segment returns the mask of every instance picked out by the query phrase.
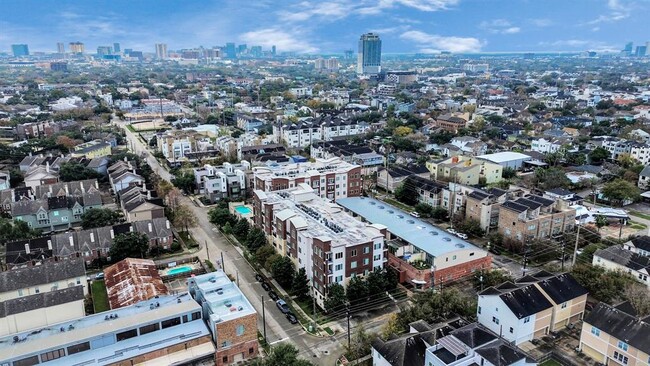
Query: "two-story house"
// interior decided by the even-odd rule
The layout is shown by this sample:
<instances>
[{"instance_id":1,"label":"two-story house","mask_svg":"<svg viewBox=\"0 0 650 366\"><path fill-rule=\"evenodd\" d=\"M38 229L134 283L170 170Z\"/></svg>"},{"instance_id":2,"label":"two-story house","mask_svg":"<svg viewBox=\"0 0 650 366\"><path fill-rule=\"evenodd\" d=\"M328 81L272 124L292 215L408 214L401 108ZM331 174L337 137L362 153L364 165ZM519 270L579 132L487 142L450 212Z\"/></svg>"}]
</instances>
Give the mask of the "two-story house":
<instances>
[{"instance_id":1,"label":"two-story house","mask_svg":"<svg viewBox=\"0 0 650 366\"><path fill-rule=\"evenodd\" d=\"M602 266L609 270L620 271L627 273L650 288L650 237L646 236L638 236L621 245L616 245L597 250L593 256L593 265Z\"/></svg>"}]
</instances>

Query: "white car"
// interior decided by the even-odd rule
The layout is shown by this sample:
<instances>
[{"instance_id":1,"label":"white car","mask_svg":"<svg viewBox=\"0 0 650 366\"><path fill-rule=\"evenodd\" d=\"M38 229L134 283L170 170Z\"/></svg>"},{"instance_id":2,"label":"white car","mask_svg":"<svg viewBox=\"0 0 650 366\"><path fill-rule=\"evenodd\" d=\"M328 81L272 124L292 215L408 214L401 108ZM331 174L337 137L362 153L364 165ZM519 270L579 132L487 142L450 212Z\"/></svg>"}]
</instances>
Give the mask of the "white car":
<instances>
[{"instance_id":1,"label":"white car","mask_svg":"<svg viewBox=\"0 0 650 366\"><path fill-rule=\"evenodd\" d=\"M463 233L458 233L457 231L456 236L464 240L467 240L468 238L468 236L467 235Z\"/></svg>"},{"instance_id":2,"label":"white car","mask_svg":"<svg viewBox=\"0 0 650 366\"><path fill-rule=\"evenodd\" d=\"M414 211L410 212L410 215L416 218L420 218L420 214L418 212Z\"/></svg>"},{"instance_id":3,"label":"white car","mask_svg":"<svg viewBox=\"0 0 650 366\"><path fill-rule=\"evenodd\" d=\"M453 235L457 234L456 230L452 228L448 228L446 231L451 234L455 234Z\"/></svg>"}]
</instances>

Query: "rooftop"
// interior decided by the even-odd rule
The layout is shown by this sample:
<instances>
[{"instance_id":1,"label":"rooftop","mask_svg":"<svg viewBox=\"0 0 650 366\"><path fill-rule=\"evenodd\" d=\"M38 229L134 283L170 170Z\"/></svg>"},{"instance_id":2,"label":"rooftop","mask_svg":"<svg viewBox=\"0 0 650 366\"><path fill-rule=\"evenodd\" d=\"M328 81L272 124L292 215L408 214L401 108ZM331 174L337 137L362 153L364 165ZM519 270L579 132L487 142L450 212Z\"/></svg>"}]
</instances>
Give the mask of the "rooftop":
<instances>
[{"instance_id":1,"label":"rooftop","mask_svg":"<svg viewBox=\"0 0 650 366\"><path fill-rule=\"evenodd\" d=\"M249 301L235 283L230 280L222 270L192 277L188 281L189 288L198 302L207 303L211 313L210 318L216 323L230 320L251 314L256 314L255 310Z\"/></svg>"},{"instance_id":2,"label":"rooftop","mask_svg":"<svg viewBox=\"0 0 650 366\"><path fill-rule=\"evenodd\" d=\"M528 160L533 159L529 156L521 153L513 152L499 152L497 153L489 154L477 156L476 158L487 160L491 161L495 163L501 163L509 161L518 160Z\"/></svg>"},{"instance_id":3,"label":"rooftop","mask_svg":"<svg viewBox=\"0 0 650 366\"><path fill-rule=\"evenodd\" d=\"M404 240L435 257L443 256L455 251L464 250L472 250L483 252L483 250L466 241L446 232L435 226L429 224L424 221L413 217L408 213L376 199L367 197L349 197L336 200L339 205L363 217L370 222L386 226L387 230Z\"/></svg>"},{"instance_id":4,"label":"rooftop","mask_svg":"<svg viewBox=\"0 0 650 366\"><path fill-rule=\"evenodd\" d=\"M312 163L299 163L274 166L254 167L253 169L255 177L263 179L271 179L281 177L293 178L298 177L306 177L320 175L326 173L345 173L359 166L344 161L337 157L333 158L327 159L316 159L316 162Z\"/></svg>"}]
</instances>

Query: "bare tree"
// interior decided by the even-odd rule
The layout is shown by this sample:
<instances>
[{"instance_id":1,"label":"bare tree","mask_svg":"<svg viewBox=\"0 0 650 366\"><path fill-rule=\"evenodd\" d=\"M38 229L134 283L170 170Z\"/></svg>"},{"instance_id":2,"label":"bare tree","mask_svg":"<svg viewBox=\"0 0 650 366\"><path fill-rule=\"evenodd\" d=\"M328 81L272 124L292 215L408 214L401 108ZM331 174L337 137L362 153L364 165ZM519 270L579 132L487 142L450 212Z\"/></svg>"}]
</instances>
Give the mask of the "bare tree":
<instances>
[{"instance_id":1,"label":"bare tree","mask_svg":"<svg viewBox=\"0 0 650 366\"><path fill-rule=\"evenodd\" d=\"M197 217L191 209L185 205L178 205L174 211L174 225L181 229L186 229L183 231L188 232L190 228L195 227L198 222Z\"/></svg>"},{"instance_id":2,"label":"bare tree","mask_svg":"<svg viewBox=\"0 0 650 366\"><path fill-rule=\"evenodd\" d=\"M636 283L629 283L625 288L624 292L624 296L631 304L637 312L637 317L644 317L650 314L650 293L644 285Z\"/></svg>"}]
</instances>

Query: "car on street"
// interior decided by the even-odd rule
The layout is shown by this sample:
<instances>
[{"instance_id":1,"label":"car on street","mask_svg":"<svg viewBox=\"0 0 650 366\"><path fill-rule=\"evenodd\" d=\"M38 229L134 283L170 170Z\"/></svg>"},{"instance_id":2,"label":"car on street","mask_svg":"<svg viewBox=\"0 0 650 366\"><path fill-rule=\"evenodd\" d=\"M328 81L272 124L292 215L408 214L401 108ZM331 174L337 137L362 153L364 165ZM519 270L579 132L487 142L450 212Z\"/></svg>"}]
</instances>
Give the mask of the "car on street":
<instances>
[{"instance_id":1,"label":"car on street","mask_svg":"<svg viewBox=\"0 0 650 366\"><path fill-rule=\"evenodd\" d=\"M464 240L467 240L468 238L467 234L457 232L456 235L458 237Z\"/></svg>"},{"instance_id":2,"label":"car on street","mask_svg":"<svg viewBox=\"0 0 650 366\"><path fill-rule=\"evenodd\" d=\"M449 233L454 235L458 233L457 232L456 230L452 228L448 228L446 231Z\"/></svg>"},{"instance_id":3,"label":"car on street","mask_svg":"<svg viewBox=\"0 0 650 366\"><path fill-rule=\"evenodd\" d=\"M286 314L290 312L290 308L289 307L284 300L280 299L276 301L276 304L278 308L282 313Z\"/></svg>"},{"instance_id":4,"label":"car on street","mask_svg":"<svg viewBox=\"0 0 650 366\"><path fill-rule=\"evenodd\" d=\"M289 312L287 314L286 312L286 317L290 322L292 324L297 324L298 322L297 318L293 313Z\"/></svg>"},{"instance_id":5,"label":"car on street","mask_svg":"<svg viewBox=\"0 0 650 366\"><path fill-rule=\"evenodd\" d=\"M104 273L102 272L95 274L95 280L103 280L105 277Z\"/></svg>"},{"instance_id":6,"label":"car on street","mask_svg":"<svg viewBox=\"0 0 650 366\"><path fill-rule=\"evenodd\" d=\"M266 282L262 282L261 284L262 288L266 291L270 291L271 290L271 286Z\"/></svg>"},{"instance_id":7,"label":"car on street","mask_svg":"<svg viewBox=\"0 0 650 366\"><path fill-rule=\"evenodd\" d=\"M257 274L256 272L255 277L258 282L263 282L264 280L263 276L258 273Z\"/></svg>"},{"instance_id":8,"label":"car on street","mask_svg":"<svg viewBox=\"0 0 650 366\"><path fill-rule=\"evenodd\" d=\"M414 211L410 212L410 215L416 218L420 218L420 214L418 212Z\"/></svg>"},{"instance_id":9,"label":"car on street","mask_svg":"<svg viewBox=\"0 0 650 366\"><path fill-rule=\"evenodd\" d=\"M276 301L280 298L279 297L274 291L269 291L268 294L271 299L275 301Z\"/></svg>"}]
</instances>

